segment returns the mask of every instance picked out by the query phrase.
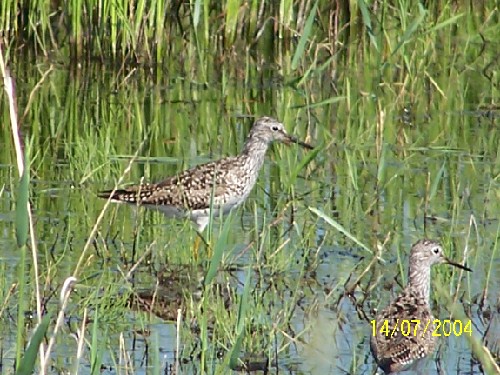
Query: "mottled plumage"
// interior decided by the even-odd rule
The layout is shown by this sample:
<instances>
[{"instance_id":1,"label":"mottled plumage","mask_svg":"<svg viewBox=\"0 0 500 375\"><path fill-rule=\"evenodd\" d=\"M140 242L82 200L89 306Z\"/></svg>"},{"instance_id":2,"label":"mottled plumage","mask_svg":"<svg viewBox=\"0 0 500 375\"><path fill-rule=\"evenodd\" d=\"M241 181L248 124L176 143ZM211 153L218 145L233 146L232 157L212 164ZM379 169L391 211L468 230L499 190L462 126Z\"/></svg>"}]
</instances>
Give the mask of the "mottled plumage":
<instances>
[{"instance_id":1,"label":"mottled plumage","mask_svg":"<svg viewBox=\"0 0 500 375\"><path fill-rule=\"evenodd\" d=\"M433 337L434 327L433 323L434 319L429 305L431 265L445 263L469 271L470 269L454 262L445 257L441 245L435 241L424 239L413 245L410 255L408 277L408 284L398 297L376 316L376 335L371 337L370 347L379 367L387 374L400 371L416 360L426 356L434 351L438 337ZM421 321L415 332L415 322L410 325L410 334L405 336L400 331L402 320L408 321L415 320ZM388 334L379 331L387 323ZM404 329L408 329L405 324Z\"/></svg>"},{"instance_id":2,"label":"mottled plumage","mask_svg":"<svg viewBox=\"0 0 500 375\"><path fill-rule=\"evenodd\" d=\"M199 165L168 178L158 183L138 185L112 191L104 191L99 193L99 197L110 198L114 201L140 205L162 211L168 217L189 217L196 225L200 233L208 223L211 203L214 216L220 211L225 213L242 203L248 196L255 184L267 150L272 141L278 141L288 144L295 143L309 149L313 147L287 134L282 123L272 118L263 116L254 123L241 153L237 156L224 158L217 161Z\"/></svg>"}]
</instances>

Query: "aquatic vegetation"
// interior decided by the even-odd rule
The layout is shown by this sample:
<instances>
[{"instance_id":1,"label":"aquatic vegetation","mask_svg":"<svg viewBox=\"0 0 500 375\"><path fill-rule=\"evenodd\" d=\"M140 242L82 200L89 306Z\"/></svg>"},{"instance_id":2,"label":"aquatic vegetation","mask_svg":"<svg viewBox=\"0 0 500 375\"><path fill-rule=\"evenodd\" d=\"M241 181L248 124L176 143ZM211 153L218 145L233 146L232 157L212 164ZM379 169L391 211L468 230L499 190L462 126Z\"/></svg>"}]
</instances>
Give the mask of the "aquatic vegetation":
<instances>
[{"instance_id":1,"label":"aquatic vegetation","mask_svg":"<svg viewBox=\"0 0 500 375\"><path fill-rule=\"evenodd\" d=\"M0 332L4 341L1 362L4 369L73 371L162 372L177 368L183 373L227 373L228 368L328 373L369 373L376 367L369 353L370 319L405 281L406 253L404 249L423 236L442 239L449 256L463 255L475 275L459 277L444 269L433 274L434 314L440 318L472 319L473 337L449 337L434 358L443 369L452 366L476 373L494 368L498 353L498 301L499 165L497 9L495 2L414 4L381 2L282 1L278 2L194 1L186 2L80 2L1 2L2 56L17 86L2 94L0 137L0 219L2 258L0 265ZM238 152L254 119L250 115L279 117L289 132L319 147L309 152L273 147L248 201L230 216L211 221L206 229L215 254L192 259L191 248L195 235L187 222L166 222L160 214L112 206L98 200L95 193L116 183L150 182L193 166ZM11 117L17 103L18 126L13 128ZM19 164L29 171L20 181ZM36 363L31 353L39 343ZM453 354L457 347L465 361ZM22 147L14 145L18 133Z\"/></svg>"}]
</instances>

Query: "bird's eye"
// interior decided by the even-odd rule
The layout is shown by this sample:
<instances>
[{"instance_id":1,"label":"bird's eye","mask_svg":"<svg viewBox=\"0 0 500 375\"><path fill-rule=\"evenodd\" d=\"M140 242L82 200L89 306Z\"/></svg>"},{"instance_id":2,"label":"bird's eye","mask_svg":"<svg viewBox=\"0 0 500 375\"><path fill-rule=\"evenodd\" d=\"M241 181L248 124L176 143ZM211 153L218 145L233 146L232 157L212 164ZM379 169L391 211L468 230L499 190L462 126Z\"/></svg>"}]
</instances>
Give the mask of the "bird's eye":
<instances>
[{"instance_id":1,"label":"bird's eye","mask_svg":"<svg viewBox=\"0 0 500 375\"><path fill-rule=\"evenodd\" d=\"M440 250L440 248L439 247L435 247L433 250L434 254L438 254Z\"/></svg>"},{"instance_id":2,"label":"bird's eye","mask_svg":"<svg viewBox=\"0 0 500 375\"><path fill-rule=\"evenodd\" d=\"M279 129L279 127L275 125L276 126L272 126L272 130L274 131L278 131Z\"/></svg>"}]
</instances>

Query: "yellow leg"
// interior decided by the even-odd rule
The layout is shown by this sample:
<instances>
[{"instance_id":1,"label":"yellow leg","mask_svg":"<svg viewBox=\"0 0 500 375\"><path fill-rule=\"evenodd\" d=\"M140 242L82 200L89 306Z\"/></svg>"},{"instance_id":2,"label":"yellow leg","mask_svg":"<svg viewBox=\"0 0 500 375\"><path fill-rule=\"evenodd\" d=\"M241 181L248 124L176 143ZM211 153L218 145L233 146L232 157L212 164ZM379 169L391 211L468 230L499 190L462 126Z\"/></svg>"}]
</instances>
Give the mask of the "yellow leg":
<instances>
[{"instance_id":1,"label":"yellow leg","mask_svg":"<svg viewBox=\"0 0 500 375\"><path fill-rule=\"evenodd\" d=\"M208 257L212 257L212 248L210 244L208 243L200 232L197 232L197 236L195 240L195 242L193 246L193 256L196 261L198 260L198 254L201 241L202 242L204 243L206 250L207 248L207 253Z\"/></svg>"},{"instance_id":2,"label":"yellow leg","mask_svg":"<svg viewBox=\"0 0 500 375\"><path fill-rule=\"evenodd\" d=\"M195 241L193 247L193 257L196 263L198 260L198 253L199 245L201 241L201 236L198 234L195 239Z\"/></svg>"},{"instance_id":3,"label":"yellow leg","mask_svg":"<svg viewBox=\"0 0 500 375\"><path fill-rule=\"evenodd\" d=\"M212 247L210 244L211 243L206 242L207 254L209 258L211 258L213 254Z\"/></svg>"}]
</instances>

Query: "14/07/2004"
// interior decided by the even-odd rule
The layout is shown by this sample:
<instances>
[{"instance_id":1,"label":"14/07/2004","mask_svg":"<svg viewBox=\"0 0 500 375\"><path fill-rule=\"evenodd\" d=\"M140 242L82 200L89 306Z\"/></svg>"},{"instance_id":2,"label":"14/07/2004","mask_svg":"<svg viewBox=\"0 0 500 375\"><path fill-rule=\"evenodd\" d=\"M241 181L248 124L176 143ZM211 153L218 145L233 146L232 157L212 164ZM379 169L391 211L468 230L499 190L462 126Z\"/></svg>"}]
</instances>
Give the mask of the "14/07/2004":
<instances>
[{"instance_id":1,"label":"14/07/2004","mask_svg":"<svg viewBox=\"0 0 500 375\"><path fill-rule=\"evenodd\" d=\"M471 320L466 321L465 324L460 320L451 321L449 318L442 321L438 319L431 321L422 322L418 319L406 320L408 319L397 319L395 324L391 327L389 327L389 320L385 319L382 326L376 327L376 320L371 320L373 336L376 336L377 328L382 335L393 337L398 331L404 336L415 336L420 335L423 337L427 330L432 329L432 336L437 337L443 336L448 337L452 334L458 337L465 333L472 337L472 329Z\"/></svg>"}]
</instances>

